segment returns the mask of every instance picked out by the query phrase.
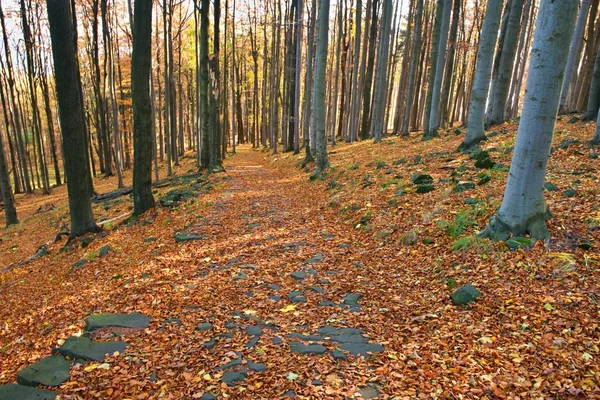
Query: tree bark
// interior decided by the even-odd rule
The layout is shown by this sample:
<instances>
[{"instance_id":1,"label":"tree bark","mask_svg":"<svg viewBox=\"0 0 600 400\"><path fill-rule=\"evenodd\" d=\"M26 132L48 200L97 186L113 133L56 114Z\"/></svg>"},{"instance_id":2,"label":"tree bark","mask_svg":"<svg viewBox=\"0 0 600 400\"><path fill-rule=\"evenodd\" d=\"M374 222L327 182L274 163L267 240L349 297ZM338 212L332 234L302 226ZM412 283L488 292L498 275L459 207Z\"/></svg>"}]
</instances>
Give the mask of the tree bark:
<instances>
[{"instance_id":1,"label":"tree bark","mask_svg":"<svg viewBox=\"0 0 600 400\"><path fill-rule=\"evenodd\" d=\"M577 9L577 1L542 0L536 27L528 76L525 100L521 117L514 151L503 200L500 208L481 235L497 240L507 240L511 234L517 236L530 235L533 240L549 240L550 236L546 224L547 212L544 196L543 188L559 103L562 83L567 60L564 56L568 50L572 36Z\"/></svg>"},{"instance_id":2,"label":"tree bark","mask_svg":"<svg viewBox=\"0 0 600 400\"><path fill-rule=\"evenodd\" d=\"M91 206L90 195L91 191L89 165L86 148L87 142L82 92L77 55L77 38L75 32L75 25L74 8L69 0L47 0L47 7L54 61L56 89L59 107L59 113L62 136L62 140L71 222L71 233L72 237L99 230L94 220Z\"/></svg>"},{"instance_id":3,"label":"tree bark","mask_svg":"<svg viewBox=\"0 0 600 400\"><path fill-rule=\"evenodd\" d=\"M375 76L375 87L373 97L373 105L371 129L370 135L374 138L375 143L381 142L382 135L385 128L383 125L384 121L386 91L387 69L387 65L389 57L389 49L391 26L391 22L393 11L392 0L383 0L382 22L377 61L377 68Z\"/></svg>"},{"instance_id":4,"label":"tree bark","mask_svg":"<svg viewBox=\"0 0 600 400\"><path fill-rule=\"evenodd\" d=\"M314 91L313 115L316 134L316 147L317 167L315 175L318 175L329 167L326 145L327 145L325 116L326 108L325 99L327 58L328 46L329 22L329 16L330 0L320 0L319 6L317 39L316 44L315 74Z\"/></svg>"}]
</instances>

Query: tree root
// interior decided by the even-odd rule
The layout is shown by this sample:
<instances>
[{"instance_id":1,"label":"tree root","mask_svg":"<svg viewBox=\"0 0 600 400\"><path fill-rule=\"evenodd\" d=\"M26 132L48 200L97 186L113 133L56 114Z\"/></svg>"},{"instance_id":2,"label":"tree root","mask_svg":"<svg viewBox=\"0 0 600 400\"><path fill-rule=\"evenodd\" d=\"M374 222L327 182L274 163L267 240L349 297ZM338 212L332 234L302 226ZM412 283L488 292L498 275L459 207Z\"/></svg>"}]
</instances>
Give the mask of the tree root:
<instances>
[{"instance_id":1,"label":"tree root","mask_svg":"<svg viewBox=\"0 0 600 400\"><path fill-rule=\"evenodd\" d=\"M536 214L530 217L522 224L515 226L511 226L502 220L498 215L491 217L489 222L485 229L480 232L477 236L479 237L488 238L494 241L505 241L512 237L516 237L529 235L533 243L539 240L546 242L548 242L550 238L550 234L547 227L546 222L550 214L547 212L545 213Z\"/></svg>"}]
</instances>

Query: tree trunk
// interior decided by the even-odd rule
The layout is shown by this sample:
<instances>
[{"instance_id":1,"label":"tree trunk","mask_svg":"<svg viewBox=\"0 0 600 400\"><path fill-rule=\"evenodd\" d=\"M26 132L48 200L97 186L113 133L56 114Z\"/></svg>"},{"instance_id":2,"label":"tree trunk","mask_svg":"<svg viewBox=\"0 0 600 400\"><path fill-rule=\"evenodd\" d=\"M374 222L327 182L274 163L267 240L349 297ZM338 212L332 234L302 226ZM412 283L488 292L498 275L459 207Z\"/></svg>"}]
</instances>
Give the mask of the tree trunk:
<instances>
[{"instance_id":1,"label":"tree trunk","mask_svg":"<svg viewBox=\"0 0 600 400\"><path fill-rule=\"evenodd\" d=\"M363 89L363 98L362 119L361 123L360 136L363 140L368 138L370 132L371 114L371 92L375 60L375 51L377 39L377 12L378 0L372 0L371 22L369 34L368 49L368 60Z\"/></svg>"},{"instance_id":2,"label":"tree trunk","mask_svg":"<svg viewBox=\"0 0 600 400\"><path fill-rule=\"evenodd\" d=\"M424 131L423 139L427 139L438 136L439 118L440 100L444 73L449 27L452 5L452 0L443 0L443 11L439 34L437 58L432 60L431 62L436 64L435 71L435 77L433 82L433 86L431 104L429 114L429 119L428 130Z\"/></svg>"},{"instance_id":3,"label":"tree trunk","mask_svg":"<svg viewBox=\"0 0 600 400\"><path fill-rule=\"evenodd\" d=\"M1 130L0 133L0 191L4 206L5 218L7 227L11 225L19 223L15 206L14 196L12 190L5 155L4 142ZM12 167L16 169L16 166Z\"/></svg>"},{"instance_id":4,"label":"tree trunk","mask_svg":"<svg viewBox=\"0 0 600 400\"><path fill-rule=\"evenodd\" d=\"M303 135L304 145L306 153L304 163L313 161L313 157L311 151L314 146L312 133L309 128L311 119L312 103L313 75L313 63L314 37L316 21L317 0L312 0L311 5L311 12L309 21L308 38L308 45L306 61L305 90L303 124Z\"/></svg>"},{"instance_id":5,"label":"tree trunk","mask_svg":"<svg viewBox=\"0 0 600 400\"><path fill-rule=\"evenodd\" d=\"M75 21L74 8L69 0L47 0L47 7L51 38L55 72L55 80L62 136L62 140L71 222L71 237L78 236L91 231L98 231L92 212L90 197L91 194L89 164L86 154L87 141L81 84L77 54L77 40L75 28Z\"/></svg>"},{"instance_id":6,"label":"tree trunk","mask_svg":"<svg viewBox=\"0 0 600 400\"><path fill-rule=\"evenodd\" d=\"M389 48L391 28L391 23L393 11L392 0L383 0L382 22L377 61L377 68L375 76L375 87L373 97L373 105L371 131L370 135L374 138L375 143L380 143L384 128L384 121L386 92L387 70L387 65L389 58Z\"/></svg>"},{"instance_id":7,"label":"tree trunk","mask_svg":"<svg viewBox=\"0 0 600 400\"><path fill-rule=\"evenodd\" d=\"M489 125L495 125L503 123L506 119L505 112L506 105L510 88L510 83L512 75L512 70L516 54L516 49L520 30L521 16L523 8L524 0L512 0L507 28L502 49L495 89L494 97L489 100L492 102L492 111L490 116Z\"/></svg>"},{"instance_id":8,"label":"tree trunk","mask_svg":"<svg viewBox=\"0 0 600 400\"><path fill-rule=\"evenodd\" d=\"M481 235L497 240L507 240L511 235L520 236L529 234L533 240L549 240L550 236L546 223L547 213L543 188L558 108L566 63L566 55L572 37L577 8L577 1L542 0L539 11L532 49L526 92L527 92L520 121L516 142L503 200L500 208Z\"/></svg>"},{"instance_id":9,"label":"tree trunk","mask_svg":"<svg viewBox=\"0 0 600 400\"><path fill-rule=\"evenodd\" d=\"M152 127L153 123L150 93L151 72L152 14L152 0L135 0L134 11L133 49L131 63L131 74L134 127L134 156L133 179L133 195L134 207L133 214L138 215L153 207L155 203L152 193L152 156L153 152L152 145Z\"/></svg>"},{"instance_id":10,"label":"tree trunk","mask_svg":"<svg viewBox=\"0 0 600 400\"><path fill-rule=\"evenodd\" d=\"M318 175L329 167L326 145L327 145L325 117L326 108L325 99L327 58L328 46L329 22L329 16L330 0L320 0L319 6L317 39L316 44L315 73L313 115L316 134L316 146L317 168L314 175Z\"/></svg>"},{"instance_id":11,"label":"tree trunk","mask_svg":"<svg viewBox=\"0 0 600 400\"><path fill-rule=\"evenodd\" d=\"M209 0L201 0L200 17L200 79L199 83L200 91L200 99L199 108L201 116L201 124L202 122L201 134L202 138L201 143L201 168L205 169L209 169L210 147L209 139L211 126L210 121L209 102L208 93L209 83L208 36L209 12Z\"/></svg>"},{"instance_id":12,"label":"tree trunk","mask_svg":"<svg viewBox=\"0 0 600 400\"><path fill-rule=\"evenodd\" d=\"M417 0L417 6L415 20L415 26L414 37L411 61L407 87L406 104L404 109L404 113L402 125L402 136L409 136L410 122L410 118L413 105L413 101L415 85L415 81L417 77L417 68L420 55L420 50L422 38L422 24L423 0Z\"/></svg>"},{"instance_id":13,"label":"tree trunk","mask_svg":"<svg viewBox=\"0 0 600 400\"><path fill-rule=\"evenodd\" d=\"M494 57L494 51L496 44L500 22L503 0L488 0L479 46L474 80L473 83L469 108L467 125L466 136L459 149L465 151L486 138L484 131L486 107L486 103L489 93Z\"/></svg>"}]
</instances>

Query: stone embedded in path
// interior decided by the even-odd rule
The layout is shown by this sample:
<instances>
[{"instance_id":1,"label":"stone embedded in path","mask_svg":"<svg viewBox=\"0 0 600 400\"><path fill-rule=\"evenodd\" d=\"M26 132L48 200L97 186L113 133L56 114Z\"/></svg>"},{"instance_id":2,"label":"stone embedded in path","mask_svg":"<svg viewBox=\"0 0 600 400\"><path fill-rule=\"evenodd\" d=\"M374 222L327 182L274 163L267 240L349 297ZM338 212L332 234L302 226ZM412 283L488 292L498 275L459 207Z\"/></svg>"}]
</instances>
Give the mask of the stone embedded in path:
<instances>
[{"instance_id":1,"label":"stone embedded in path","mask_svg":"<svg viewBox=\"0 0 600 400\"><path fill-rule=\"evenodd\" d=\"M200 400L216 400L217 398L216 396L211 393L207 392L200 397Z\"/></svg>"},{"instance_id":2,"label":"stone embedded in path","mask_svg":"<svg viewBox=\"0 0 600 400\"><path fill-rule=\"evenodd\" d=\"M111 342L95 342L87 338L71 336L65 342L58 350L59 353L66 357L73 359L78 359L98 361L104 360L106 354L112 354L116 352L122 353L128 345L127 343L119 341Z\"/></svg>"},{"instance_id":3,"label":"stone embedded in path","mask_svg":"<svg viewBox=\"0 0 600 400\"><path fill-rule=\"evenodd\" d=\"M297 291L292 291L288 292L287 296L289 299L293 299L295 297L303 295L301 290L295 290Z\"/></svg>"},{"instance_id":4,"label":"stone embedded in path","mask_svg":"<svg viewBox=\"0 0 600 400\"><path fill-rule=\"evenodd\" d=\"M452 300L453 300L454 304L458 306L465 305L473 301L483 294L478 290L471 284L466 284L455 291L451 296Z\"/></svg>"},{"instance_id":5,"label":"stone embedded in path","mask_svg":"<svg viewBox=\"0 0 600 400\"><path fill-rule=\"evenodd\" d=\"M348 293L347 295L343 297L343 300L344 304L349 305L358 305L358 300L362 297L361 294L352 293Z\"/></svg>"},{"instance_id":6,"label":"stone embedded in path","mask_svg":"<svg viewBox=\"0 0 600 400\"><path fill-rule=\"evenodd\" d=\"M238 372L228 371L223 374L221 380L229 386L234 386L242 382L246 379L247 375L246 372Z\"/></svg>"},{"instance_id":7,"label":"stone embedded in path","mask_svg":"<svg viewBox=\"0 0 600 400\"><path fill-rule=\"evenodd\" d=\"M290 274L290 276L294 279L298 280L302 280L306 278L307 276L306 272L302 271L295 271Z\"/></svg>"},{"instance_id":8,"label":"stone embedded in path","mask_svg":"<svg viewBox=\"0 0 600 400\"><path fill-rule=\"evenodd\" d=\"M248 279L248 275L247 274L242 272L237 272L239 273L232 278L235 281Z\"/></svg>"},{"instance_id":9,"label":"stone embedded in path","mask_svg":"<svg viewBox=\"0 0 600 400\"><path fill-rule=\"evenodd\" d=\"M347 360L347 355L342 352L336 349L334 351L333 349L332 355L335 361L336 360Z\"/></svg>"},{"instance_id":10,"label":"stone embedded in path","mask_svg":"<svg viewBox=\"0 0 600 400\"><path fill-rule=\"evenodd\" d=\"M427 174L413 174L410 179L413 184L417 185L432 184L433 182L433 177Z\"/></svg>"},{"instance_id":11,"label":"stone embedded in path","mask_svg":"<svg viewBox=\"0 0 600 400\"><path fill-rule=\"evenodd\" d=\"M178 242L194 241L207 239L207 237L205 236L200 235L196 233L186 232L175 233L175 241Z\"/></svg>"},{"instance_id":12,"label":"stone embedded in path","mask_svg":"<svg viewBox=\"0 0 600 400\"><path fill-rule=\"evenodd\" d=\"M107 327L113 327L132 328L143 329L147 328L150 322L150 318L138 312L127 314L103 313L96 313L89 316L86 321L85 331L92 331Z\"/></svg>"},{"instance_id":13,"label":"stone embedded in path","mask_svg":"<svg viewBox=\"0 0 600 400\"><path fill-rule=\"evenodd\" d=\"M355 356L365 356L366 359L370 357L369 353L376 354L374 353L384 352L384 346L378 343L344 343L340 345L340 349L346 351Z\"/></svg>"},{"instance_id":14,"label":"stone embedded in path","mask_svg":"<svg viewBox=\"0 0 600 400\"><path fill-rule=\"evenodd\" d=\"M267 368L265 364L260 362L255 363L251 361L248 361L248 366L252 371L259 372L263 372L267 370Z\"/></svg>"},{"instance_id":15,"label":"stone embedded in path","mask_svg":"<svg viewBox=\"0 0 600 400\"><path fill-rule=\"evenodd\" d=\"M325 346L318 344L305 345L299 342L289 342L290 349L294 353L304 354L308 355L313 354L317 355L319 354L323 354L327 352L327 348Z\"/></svg>"},{"instance_id":16,"label":"stone embedded in path","mask_svg":"<svg viewBox=\"0 0 600 400\"><path fill-rule=\"evenodd\" d=\"M212 323L208 322L203 322L205 323L198 324L196 328L196 330L201 331L207 331L211 329L212 329L213 326Z\"/></svg>"},{"instance_id":17,"label":"stone embedded in path","mask_svg":"<svg viewBox=\"0 0 600 400\"><path fill-rule=\"evenodd\" d=\"M264 287L271 290L279 290L282 288L279 285L275 284L271 284Z\"/></svg>"},{"instance_id":18,"label":"stone embedded in path","mask_svg":"<svg viewBox=\"0 0 600 400\"><path fill-rule=\"evenodd\" d=\"M48 356L26 368L22 369L17 376L17 383L21 385L36 387L39 385L48 386L58 386L67 381L70 377L70 363L61 356Z\"/></svg>"},{"instance_id":19,"label":"stone embedded in path","mask_svg":"<svg viewBox=\"0 0 600 400\"><path fill-rule=\"evenodd\" d=\"M306 264L310 264L317 263L323 260L324 257L322 253L318 252L311 258L305 260L304 263Z\"/></svg>"},{"instance_id":20,"label":"stone embedded in path","mask_svg":"<svg viewBox=\"0 0 600 400\"><path fill-rule=\"evenodd\" d=\"M57 392L46 390L15 384L8 384L4 385L0 385L0 400L54 400L58 396Z\"/></svg>"},{"instance_id":21,"label":"stone embedded in path","mask_svg":"<svg viewBox=\"0 0 600 400\"><path fill-rule=\"evenodd\" d=\"M473 182L459 181L454 187L453 191L456 193L460 193L469 190L475 189L475 185Z\"/></svg>"},{"instance_id":22,"label":"stone embedded in path","mask_svg":"<svg viewBox=\"0 0 600 400\"><path fill-rule=\"evenodd\" d=\"M318 294L322 294L324 293L324 289L319 286L310 286L309 288L315 292L320 293Z\"/></svg>"},{"instance_id":23,"label":"stone embedded in path","mask_svg":"<svg viewBox=\"0 0 600 400\"><path fill-rule=\"evenodd\" d=\"M261 327L257 326L249 326L246 328L246 332L248 336L259 336L262 334L262 330Z\"/></svg>"},{"instance_id":24,"label":"stone embedded in path","mask_svg":"<svg viewBox=\"0 0 600 400\"><path fill-rule=\"evenodd\" d=\"M364 400L365 399L374 399L378 397L380 393L377 389L373 388L366 387L359 390L358 392Z\"/></svg>"},{"instance_id":25,"label":"stone embedded in path","mask_svg":"<svg viewBox=\"0 0 600 400\"><path fill-rule=\"evenodd\" d=\"M100 249L98 255L100 256L98 257L103 257L107 255L112 249L109 245L105 245Z\"/></svg>"},{"instance_id":26,"label":"stone embedded in path","mask_svg":"<svg viewBox=\"0 0 600 400\"><path fill-rule=\"evenodd\" d=\"M226 370L231 368L235 366L241 365L243 358L242 354L241 353L237 353L238 357L227 363L217 368L221 370Z\"/></svg>"},{"instance_id":27,"label":"stone embedded in path","mask_svg":"<svg viewBox=\"0 0 600 400\"><path fill-rule=\"evenodd\" d=\"M297 297L293 297L291 300L292 303L306 303L307 301L307 299L303 296L295 296Z\"/></svg>"}]
</instances>

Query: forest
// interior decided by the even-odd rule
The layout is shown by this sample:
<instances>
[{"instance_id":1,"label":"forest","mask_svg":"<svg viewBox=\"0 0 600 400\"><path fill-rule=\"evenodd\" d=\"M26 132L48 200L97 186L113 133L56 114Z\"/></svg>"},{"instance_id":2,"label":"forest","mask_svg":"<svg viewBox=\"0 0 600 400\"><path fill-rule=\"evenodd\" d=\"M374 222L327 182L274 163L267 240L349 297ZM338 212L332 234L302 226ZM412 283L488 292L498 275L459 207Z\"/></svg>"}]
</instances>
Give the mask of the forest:
<instances>
[{"instance_id":1,"label":"forest","mask_svg":"<svg viewBox=\"0 0 600 400\"><path fill-rule=\"evenodd\" d=\"M0 0L0 214L6 221L0 232L0 400L165 399L600 399L600 181L600 0L150 0Z\"/></svg>"}]
</instances>

